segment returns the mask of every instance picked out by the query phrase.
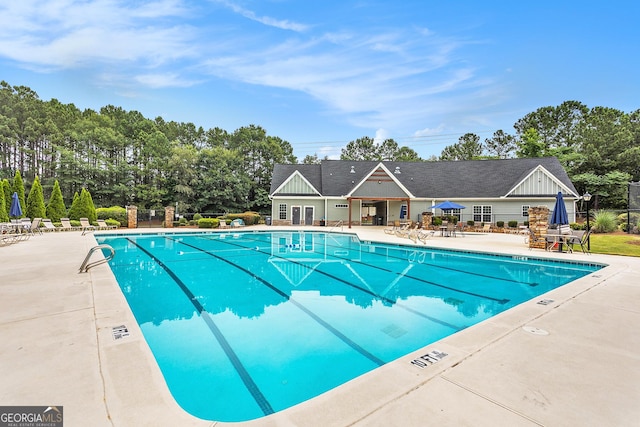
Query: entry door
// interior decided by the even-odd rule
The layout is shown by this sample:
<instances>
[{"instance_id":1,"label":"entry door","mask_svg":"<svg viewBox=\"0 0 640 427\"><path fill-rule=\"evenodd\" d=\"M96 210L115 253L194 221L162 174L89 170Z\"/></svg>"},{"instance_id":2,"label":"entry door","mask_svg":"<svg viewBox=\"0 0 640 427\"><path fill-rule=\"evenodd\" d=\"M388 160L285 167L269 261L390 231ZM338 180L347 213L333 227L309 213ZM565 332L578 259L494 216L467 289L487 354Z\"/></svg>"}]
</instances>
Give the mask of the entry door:
<instances>
[{"instance_id":1,"label":"entry door","mask_svg":"<svg viewBox=\"0 0 640 427\"><path fill-rule=\"evenodd\" d=\"M292 208L292 225L300 225L301 213L301 209L299 206L295 206L293 207Z\"/></svg>"},{"instance_id":2,"label":"entry door","mask_svg":"<svg viewBox=\"0 0 640 427\"><path fill-rule=\"evenodd\" d=\"M314 211L313 207L305 207L305 217L304 222L305 220L305 225L313 225L313 211Z\"/></svg>"}]
</instances>

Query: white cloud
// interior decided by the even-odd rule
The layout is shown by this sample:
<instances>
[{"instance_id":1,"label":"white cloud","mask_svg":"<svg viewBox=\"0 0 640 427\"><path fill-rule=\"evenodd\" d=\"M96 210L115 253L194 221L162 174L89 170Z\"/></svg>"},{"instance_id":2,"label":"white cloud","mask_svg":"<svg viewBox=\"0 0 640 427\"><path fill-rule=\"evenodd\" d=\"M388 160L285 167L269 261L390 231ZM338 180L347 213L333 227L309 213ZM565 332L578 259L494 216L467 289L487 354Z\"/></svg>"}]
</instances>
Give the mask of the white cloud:
<instances>
[{"instance_id":1,"label":"white cloud","mask_svg":"<svg viewBox=\"0 0 640 427\"><path fill-rule=\"evenodd\" d=\"M124 68L129 65L153 67L183 58L193 57L192 44L196 34L192 27L155 20L159 17L173 17L187 13L178 0L138 2L133 6L123 0L98 0L94 1L60 0L43 1L37 0L24 0L0 6L0 55L23 64L30 69L40 68L44 71L82 67L99 67L101 63L117 63Z\"/></svg>"},{"instance_id":2,"label":"white cloud","mask_svg":"<svg viewBox=\"0 0 640 427\"><path fill-rule=\"evenodd\" d=\"M286 20L281 20L266 16L259 16L254 12L238 5L230 1L224 0L211 0L217 3L221 4L238 14L253 21L261 23L265 25L285 30L289 30L297 32L302 32L310 28L306 25Z\"/></svg>"}]
</instances>

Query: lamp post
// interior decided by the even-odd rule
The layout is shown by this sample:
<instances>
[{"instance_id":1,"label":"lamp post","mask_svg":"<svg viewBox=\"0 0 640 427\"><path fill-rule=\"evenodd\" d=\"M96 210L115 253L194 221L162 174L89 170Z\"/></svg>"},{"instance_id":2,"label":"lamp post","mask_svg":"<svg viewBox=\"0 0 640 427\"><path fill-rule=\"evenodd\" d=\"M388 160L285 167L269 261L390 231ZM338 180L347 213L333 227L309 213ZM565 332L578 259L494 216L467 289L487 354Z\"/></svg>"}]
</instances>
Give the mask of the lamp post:
<instances>
[{"instance_id":1,"label":"lamp post","mask_svg":"<svg viewBox=\"0 0 640 427\"><path fill-rule=\"evenodd\" d=\"M590 223L589 204L589 200L590 202L592 196L588 192L584 192L583 199L586 203L586 213L587 219L586 217L587 227L587 234L590 230ZM590 235L588 234L587 237L587 248L590 252Z\"/></svg>"}]
</instances>

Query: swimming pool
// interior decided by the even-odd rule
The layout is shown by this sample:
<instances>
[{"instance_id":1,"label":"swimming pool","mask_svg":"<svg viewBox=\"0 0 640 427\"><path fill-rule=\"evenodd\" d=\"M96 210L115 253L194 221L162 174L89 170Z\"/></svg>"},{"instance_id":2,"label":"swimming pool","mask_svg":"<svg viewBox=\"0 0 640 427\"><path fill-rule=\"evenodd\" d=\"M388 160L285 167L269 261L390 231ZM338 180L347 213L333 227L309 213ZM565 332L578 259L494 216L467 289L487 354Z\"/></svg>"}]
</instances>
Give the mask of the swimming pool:
<instances>
[{"instance_id":1,"label":"swimming pool","mask_svg":"<svg viewBox=\"0 0 640 427\"><path fill-rule=\"evenodd\" d=\"M118 255L109 263L155 357L174 398L186 411L200 418L221 421L241 421L257 418L303 402L373 369L557 287L598 270L601 265L550 261L536 258L429 249L361 241L353 235L318 232L227 232L198 234L96 235L97 241L111 245Z\"/></svg>"}]
</instances>

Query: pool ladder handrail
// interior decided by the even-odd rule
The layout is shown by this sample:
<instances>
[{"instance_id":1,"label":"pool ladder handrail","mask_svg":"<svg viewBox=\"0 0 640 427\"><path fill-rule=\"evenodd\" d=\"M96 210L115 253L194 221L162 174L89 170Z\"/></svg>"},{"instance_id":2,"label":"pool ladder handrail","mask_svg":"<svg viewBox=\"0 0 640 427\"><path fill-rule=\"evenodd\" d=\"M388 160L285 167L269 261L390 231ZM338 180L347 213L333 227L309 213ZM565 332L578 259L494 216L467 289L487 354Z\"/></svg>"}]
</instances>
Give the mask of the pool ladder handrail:
<instances>
[{"instance_id":1,"label":"pool ladder handrail","mask_svg":"<svg viewBox=\"0 0 640 427\"><path fill-rule=\"evenodd\" d=\"M110 245L106 244L101 244L91 248L88 253L81 265L78 273L86 273L89 269L101 264L106 263L113 259L115 255L115 251ZM93 253L97 250L101 250L102 249L107 249L111 252L108 256L89 263L89 261Z\"/></svg>"},{"instance_id":2,"label":"pool ladder handrail","mask_svg":"<svg viewBox=\"0 0 640 427\"><path fill-rule=\"evenodd\" d=\"M341 227L341 231L343 231L344 223L344 221L343 220L339 220L333 227L330 228L328 232L330 233L331 232L338 227Z\"/></svg>"}]
</instances>

